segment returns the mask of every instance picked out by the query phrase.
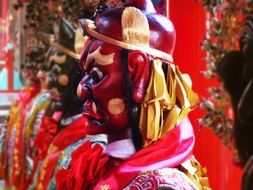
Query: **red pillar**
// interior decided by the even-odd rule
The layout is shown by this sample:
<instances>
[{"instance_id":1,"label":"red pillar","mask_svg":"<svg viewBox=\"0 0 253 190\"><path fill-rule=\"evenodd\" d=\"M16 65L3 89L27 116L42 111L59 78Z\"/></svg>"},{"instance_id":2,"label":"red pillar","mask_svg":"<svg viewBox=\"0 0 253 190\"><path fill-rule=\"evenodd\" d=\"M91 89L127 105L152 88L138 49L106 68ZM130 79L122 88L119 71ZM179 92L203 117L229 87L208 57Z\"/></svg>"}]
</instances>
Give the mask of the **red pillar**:
<instances>
[{"instance_id":1,"label":"red pillar","mask_svg":"<svg viewBox=\"0 0 253 190\"><path fill-rule=\"evenodd\" d=\"M7 55L7 61L6 63L8 71L8 91L13 92L14 90L14 68L13 64L14 60L13 58L14 54L13 56L14 52L12 48L10 51L9 49L6 55Z\"/></svg>"},{"instance_id":2,"label":"red pillar","mask_svg":"<svg viewBox=\"0 0 253 190\"><path fill-rule=\"evenodd\" d=\"M1 13L2 17L0 19L2 23L6 25L6 27L4 31L1 31L0 35L1 39L1 43L0 45L1 49L0 51L6 51L3 49L6 49L7 45L10 41L11 31L9 30L8 17L8 4L7 0L0 0L2 11L1 9L2 15ZM6 79L7 81L8 87L7 91L11 91L10 92L14 91L14 86L13 82L14 78L14 61L13 57L14 55L14 51L13 49L9 49L5 52L4 53L4 58L6 62L3 66L4 67L7 69L8 73L8 78Z\"/></svg>"}]
</instances>

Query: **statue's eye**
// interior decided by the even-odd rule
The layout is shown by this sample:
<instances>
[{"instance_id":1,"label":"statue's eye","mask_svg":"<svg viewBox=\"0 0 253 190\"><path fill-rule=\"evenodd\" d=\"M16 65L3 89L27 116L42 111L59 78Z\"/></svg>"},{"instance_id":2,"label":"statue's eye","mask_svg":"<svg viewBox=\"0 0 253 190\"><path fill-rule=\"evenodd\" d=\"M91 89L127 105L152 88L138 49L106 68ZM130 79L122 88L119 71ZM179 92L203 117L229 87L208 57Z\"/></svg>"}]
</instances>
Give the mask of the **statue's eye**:
<instances>
[{"instance_id":1,"label":"statue's eye","mask_svg":"<svg viewBox=\"0 0 253 190\"><path fill-rule=\"evenodd\" d=\"M96 67L95 67L91 69L90 73L90 77L97 83L101 81L103 79L104 75L102 71L101 71Z\"/></svg>"}]
</instances>

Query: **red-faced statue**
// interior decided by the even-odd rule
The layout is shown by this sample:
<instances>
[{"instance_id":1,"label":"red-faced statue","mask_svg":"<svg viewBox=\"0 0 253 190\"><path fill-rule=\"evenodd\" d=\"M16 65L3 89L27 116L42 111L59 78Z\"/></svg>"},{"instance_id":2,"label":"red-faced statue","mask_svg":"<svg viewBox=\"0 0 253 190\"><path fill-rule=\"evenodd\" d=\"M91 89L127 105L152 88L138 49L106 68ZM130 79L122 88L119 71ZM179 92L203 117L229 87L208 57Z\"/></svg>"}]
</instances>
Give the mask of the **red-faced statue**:
<instances>
[{"instance_id":1,"label":"red-faced statue","mask_svg":"<svg viewBox=\"0 0 253 190\"><path fill-rule=\"evenodd\" d=\"M177 66L173 64L172 54L175 42L175 31L172 23L167 17L157 14L150 0L140 0L136 1L130 1L122 7L115 8L97 15L95 21L85 19L80 21L80 28L83 34L88 36L80 57L80 65L84 71L84 75L77 88L77 95L85 100L81 120L78 126L72 125L61 132L54 142L55 148L58 142L61 148L64 141L69 147L58 155L66 155L65 158L71 157L68 168L56 171L56 183L61 190L67 184L80 185L78 189L136 189L141 189L142 183L136 188L136 182L143 178L142 171L155 175L146 179L154 178L155 182L151 189L160 189L157 183L160 179L160 169L177 167L184 162L190 159L194 141L194 136L191 124L187 118L187 114L197 102L197 96L191 89L191 84L188 77L180 72ZM176 186L193 187L192 183L185 181ZM166 175L166 184L173 180ZM71 153L74 146L80 146ZM51 154L53 158L57 154Z\"/></svg>"},{"instance_id":2,"label":"red-faced statue","mask_svg":"<svg viewBox=\"0 0 253 190\"><path fill-rule=\"evenodd\" d=\"M120 133L132 125L129 114L131 114L133 107L138 106L143 101L150 76L150 62L157 57L167 63L172 62L172 54L175 42L175 33L173 25L169 19L165 16L156 14L155 10L151 2L147 1L138 1L137 3L133 1L123 7L108 11L98 16L93 24L86 20L80 20L81 28L90 37L83 50L80 63L86 74L81 81L77 90L77 94L85 100L83 116L87 117L94 124L86 129L89 134L105 133Z\"/></svg>"}]
</instances>

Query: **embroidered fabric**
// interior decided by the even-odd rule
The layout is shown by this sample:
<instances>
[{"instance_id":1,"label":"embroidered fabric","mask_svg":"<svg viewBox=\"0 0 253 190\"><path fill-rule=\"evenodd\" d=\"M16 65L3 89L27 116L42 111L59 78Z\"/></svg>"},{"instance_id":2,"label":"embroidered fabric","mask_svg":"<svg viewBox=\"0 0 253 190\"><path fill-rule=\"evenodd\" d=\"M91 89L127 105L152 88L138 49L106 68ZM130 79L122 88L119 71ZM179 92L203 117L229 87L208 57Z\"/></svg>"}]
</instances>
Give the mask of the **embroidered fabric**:
<instances>
[{"instance_id":1,"label":"embroidered fabric","mask_svg":"<svg viewBox=\"0 0 253 190\"><path fill-rule=\"evenodd\" d=\"M55 174L61 169L68 169L70 165L71 161L71 157L72 153L76 150L83 144L87 141L90 141L93 145L98 144L99 144L103 147L105 147L107 143L108 139L107 140L107 135L103 134L100 134L96 135L88 135L84 138L74 143L69 146L64 150L61 153L61 155L58 160L55 169L55 173L53 177L51 179L48 185L48 189L56 189L56 187Z\"/></svg>"},{"instance_id":2,"label":"embroidered fabric","mask_svg":"<svg viewBox=\"0 0 253 190\"><path fill-rule=\"evenodd\" d=\"M126 187L122 190L133 190L131 189L140 190L148 190L161 189L182 190L196 190L198 189L185 174L177 169L168 168L164 168L166 169L154 170L142 172Z\"/></svg>"},{"instance_id":3,"label":"embroidered fabric","mask_svg":"<svg viewBox=\"0 0 253 190\"><path fill-rule=\"evenodd\" d=\"M0 162L1 162L3 147L4 149L4 143L6 135L6 131L5 126L6 125L0 124Z\"/></svg>"}]
</instances>

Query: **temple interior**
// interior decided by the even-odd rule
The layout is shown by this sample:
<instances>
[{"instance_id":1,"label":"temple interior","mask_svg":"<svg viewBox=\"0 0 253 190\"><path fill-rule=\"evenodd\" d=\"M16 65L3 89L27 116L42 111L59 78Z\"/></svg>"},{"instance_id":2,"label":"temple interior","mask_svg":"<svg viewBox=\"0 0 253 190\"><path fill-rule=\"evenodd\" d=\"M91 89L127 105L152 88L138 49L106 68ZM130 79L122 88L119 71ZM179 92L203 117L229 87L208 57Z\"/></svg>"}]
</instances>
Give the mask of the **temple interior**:
<instances>
[{"instance_id":1,"label":"temple interior","mask_svg":"<svg viewBox=\"0 0 253 190\"><path fill-rule=\"evenodd\" d=\"M141 189L150 190L160 189L239 190L253 190L253 125L253 101L252 97L253 89L253 39L253 1L247 0L233 1L179 0L0 0L0 189L23 190L29 189L44 190L88 190L92 189L99 190Z\"/></svg>"}]
</instances>

